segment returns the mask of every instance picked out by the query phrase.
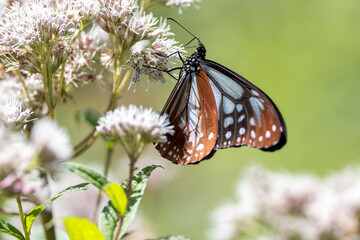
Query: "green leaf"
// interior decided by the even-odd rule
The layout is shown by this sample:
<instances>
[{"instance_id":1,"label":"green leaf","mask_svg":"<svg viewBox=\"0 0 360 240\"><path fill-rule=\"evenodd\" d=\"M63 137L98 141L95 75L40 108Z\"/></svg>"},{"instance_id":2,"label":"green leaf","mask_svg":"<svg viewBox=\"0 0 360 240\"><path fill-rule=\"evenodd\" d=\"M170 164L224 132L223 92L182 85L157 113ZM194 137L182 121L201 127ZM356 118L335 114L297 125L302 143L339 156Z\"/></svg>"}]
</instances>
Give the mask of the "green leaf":
<instances>
[{"instance_id":1,"label":"green leaf","mask_svg":"<svg viewBox=\"0 0 360 240\"><path fill-rule=\"evenodd\" d=\"M9 223L1 219L0 220L0 232L3 232L13 236L21 240L25 240L25 238L21 232L15 227Z\"/></svg>"},{"instance_id":2,"label":"green leaf","mask_svg":"<svg viewBox=\"0 0 360 240\"><path fill-rule=\"evenodd\" d=\"M76 175L89 182L96 187L101 190L105 185L109 183L109 181L104 176L97 172L81 164L72 162L67 162L63 164L72 172L76 174Z\"/></svg>"},{"instance_id":3,"label":"green leaf","mask_svg":"<svg viewBox=\"0 0 360 240\"><path fill-rule=\"evenodd\" d=\"M155 239L151 239L154 240L191 240L191 239L181 235L171 235L173 236L168 236L162 237Z\"/></svg>"},{"instance_id":4,"label":"green leaf","mask_svg":"<svg viewBox=\"0 0 360 240\"><path fill-rule=\"evenodd\" d=\"M114 182L106 185L104 188L105 191L110 198L112 202L113 205L119 214L120 213L122 217L123 216L125 212L128 200L125 192L121 185L115 182Z\"/></svg>"},{"instance_id":5,"label":"green leaf","mask_svg":"<svg viewBox=\"0 0 360 240\"><path fill-rule=\"evenodd\" d=\"M158 165L152 165L146 167L133 177L132 186L132 191L129 199L127 200L129 201L127 209L125 215L124 215L121 229L120 234L120 238L123 237L127 230L127 229L134 218L143 195L146 187L146 183L151 174L153 170L162 166ZM125 190L127 189L127 183L123 183L122 185Z\"/></svg>"},{"instance_id":6,"label":"green leaf","mask_svg":"<svg viewBox=\"0 0 360 240\"><path fill-rule=\"evenodd\" d=\"M102 213L100 219L99 227L106 240L111 240L113 239L114 231L117 225L118 219L118 213L115 208L112 204L111 201L108 201L108 204L103 208Z\"/></svg>"},{"instance_id":7,"label":"green leaf","mask_svg":"<svg viewBox=\"0 0 360 240\"><path fill-rule=\"evenodd\" d=\"M27 231L30 233L32 225L38 215L49 205L58 198L63 195L67 193L72 192L84 190L88 189L87 188L88 183L83 183L69 187L64 190L60 192L56 195L47 200L43 203L38 205L29 212L25 217L25 223Z\"/></svg>"},{"instance_id":8,"label":"green leaf","mask_svg":"<svg viewBox=\"0 0 360 240\"><path fill-rule=\"evenodd\" d=\"M120 234L118 239L121 239L125 234L127 229L134 218L138 207L145 189L147 180L151 174L154 169L162 166L156 165L153 165L146 167L133 177L132 186L132 192L128 200L128 204L123 220L121 229ZM107 240L112 240L115 229L117 225L118 219L118 214L114 206L109 201L103 210L101 215L100 224L100 228L106 239ZM127 187L127 183L123 183L122 186L126 192Z\"/></svg>"},{"instance_id":9,"label":"green leaf","mask_svg":"<svg viewBox=\"0 0 360 240\"><path fill-rule=\"evenodd\" d=\"M78 122L83 121L89 123L91 126L95 127L97 124L99 118L99 114L93 110L88 109L86 110L82 110L77 112L75 116L75 118Z\"/></svg>"},{"instance_id":10,"label":"green leaf","mask_svg":"<svg viewBox=\"0 0 360 240\"><path fill-rule=\"evenodd\" d=\"M69 236L70 240L105 240L104 236L101 233L95 224L89 221L88 219L84 218L69 217L67 218L63 218L64 224L67 232Z\"/></svg>"}]
</instances>

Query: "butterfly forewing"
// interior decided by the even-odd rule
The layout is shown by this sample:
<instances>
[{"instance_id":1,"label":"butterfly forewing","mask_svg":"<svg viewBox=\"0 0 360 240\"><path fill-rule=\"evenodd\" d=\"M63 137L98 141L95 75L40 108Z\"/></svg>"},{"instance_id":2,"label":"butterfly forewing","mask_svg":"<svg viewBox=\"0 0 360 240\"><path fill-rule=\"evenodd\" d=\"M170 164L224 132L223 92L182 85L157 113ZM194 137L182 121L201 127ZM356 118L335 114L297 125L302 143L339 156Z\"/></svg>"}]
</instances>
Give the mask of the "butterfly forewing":
<instances>
[{"instance_id":1,"label":"butterfly forewing","mask_svg":"<svg viewBox=\"0 0 360 240\"><path fill-rule=\"evenodd\" d=\"M217 140L218 122L216 104L209 81L204 69L201 67L199 72L185 75L180 80L175 88L163 110L169 117L170 122L175 128L175 134L167 136L167 143L157 143L156 146L162 156L178 164L186 164L199 162L212 151Z\"/></svg>"},{"instance_id":2,"label":"butterfly forewing","mask_svg":"<svg viewBox=\"0 0 360 240\"><path fill-rule=\"evenodd\" d=\"M217 63L207 60L200 62L207 74L216 102L216 106L218 114L218 137L214 150L235 146L246 146L255 147L265 151L272 151L280 148L286 143L286 127L280 112L272 101L267 95L254 85L238 74Z\"/></svg>"}]
</instances>

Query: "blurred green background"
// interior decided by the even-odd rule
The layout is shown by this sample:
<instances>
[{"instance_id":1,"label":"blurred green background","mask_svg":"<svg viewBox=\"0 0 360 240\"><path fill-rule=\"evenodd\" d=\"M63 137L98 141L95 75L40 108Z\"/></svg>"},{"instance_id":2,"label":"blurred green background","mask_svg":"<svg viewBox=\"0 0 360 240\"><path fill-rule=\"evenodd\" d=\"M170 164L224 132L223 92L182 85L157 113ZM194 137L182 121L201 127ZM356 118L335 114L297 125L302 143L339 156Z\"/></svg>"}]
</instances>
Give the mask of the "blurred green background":
<instances>
[{"instance_id":1,"label":"blurred green background","mask_svg":"<svg viewBox=\"0 0 360 240\"><path fill-rule=\"evenodd\" d=\"M155 16L173 17L201 39L208 51L207 58L216 61L241 74L266 92L274 101L282 112L288 127L288 143L282 150L272 153L268 153L244 147L218 151L212 159L193 166L177 166L162 158L152 145L148 147L138 163L139 167L155 163L164 166L151 177L140 208L140 214L147 229L154 235L183 234L196 240L207 239L206 231L209 227L211 211L224 201L233 197L236 183L244 166L254 163L262 164L271 169L287 169L291 171L310 172L324 175L342 168L350 164L357 164L360 159L360 80L360 0L294 0L290 1L278 0L203 0L199 5L200 9L186 8L180 16L177 10L163 8L155 11ZM64 105L59 111L60 123L68 128L75 144L91 130L87 126L74 124L73 111L95 106L100 112L104 109L108 100L109 87L104 83L96 86L90 85L74 93L74 103ZM133 89L124 92L119 103L125 105L131 104L142 105L160 111L174 86L174 82L169 81L163 85L144 87L139 84L134 94ZM76 160L93 166L104 163L104 149L102 141L97 141L96 146ZM112 179L117 180L127 178L127 161L119 147L116 152L112 169ZM192 37L172 23L172 30L176 35L176 39L185 45Z\"/></svg>"}]
</instances>

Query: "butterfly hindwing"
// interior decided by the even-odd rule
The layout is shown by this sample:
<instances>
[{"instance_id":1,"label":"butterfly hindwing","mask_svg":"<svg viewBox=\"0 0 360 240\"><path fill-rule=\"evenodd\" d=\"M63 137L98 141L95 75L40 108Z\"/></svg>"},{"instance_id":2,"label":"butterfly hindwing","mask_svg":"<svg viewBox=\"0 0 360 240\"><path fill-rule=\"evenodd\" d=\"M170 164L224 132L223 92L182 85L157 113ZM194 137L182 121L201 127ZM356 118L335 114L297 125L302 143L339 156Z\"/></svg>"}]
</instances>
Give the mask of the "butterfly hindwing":
<instances>
[{"instance_id":1,"label":"butterfly hindwing","mask_svg":"<svg viewBox=\"0 0 360 240\"><path fill-rule=\"evenodd\" d=\"M221 148L245 146L255 147L265 151L272 151L281 148L286 142L286 126L280 112L270 98L262 91L254 85L238 74L219 64L208 60L203 60L200 65L204 67L211 85L216 101L219 122L218 127L218 138L214 149L221 149Z\"/></svg>"}]
</instances>

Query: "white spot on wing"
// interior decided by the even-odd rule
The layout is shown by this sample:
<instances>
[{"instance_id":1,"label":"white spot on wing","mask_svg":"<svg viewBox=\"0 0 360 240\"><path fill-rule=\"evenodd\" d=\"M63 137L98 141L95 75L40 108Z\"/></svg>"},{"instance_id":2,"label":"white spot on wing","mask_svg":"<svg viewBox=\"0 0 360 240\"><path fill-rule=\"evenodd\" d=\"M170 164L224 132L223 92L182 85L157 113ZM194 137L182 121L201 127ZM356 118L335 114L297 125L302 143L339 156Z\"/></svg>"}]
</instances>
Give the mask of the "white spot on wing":
<instances>
[{"instance_id":1,"label":"white spot on wing","mask_svg":"<svg viewBox=\"0 0 360 240\"><path fill-rule=\"evenodd\" d=\"M234 109L235 109L235 105L232 101L225 97L223 97L223 110L225 114L229 114L233 113Z\"/></svg>"},{"instance_id":2,"label":"white spot on wing","mask_svg":"<svg viewBox=\"0 0 360 240\"><path fill-rule=\"evenodd\" d=\"M242 115L238 118L238 122L240 122L244 120L245 119L245 115L244 114Z\"/></svg>"},{"instance_id":3,"label":"white spot on wing","mask_svg":"<svg viewBox=\"0 0 360 240\"><path fill-rule=\"evenodd\" d=\"M241 104L236 104L236 108L238 112L241 112L243 108L243 105Z\"/></svg>"},{"instance_id":4,"label":"white spot on wing","mask_svg":"<svg viewBox=\"0 0 360 240\"><path fill-rule=\"evenodd\" d=\"M259 93L252 89L251 92L254 96L259 96Z\"/></svg>"},{"instance_id":5,"label":"white spot on wing","mask_svg":"<svg viewBox=\"0 0 360 240\"><path fill-rule=\"evenodd\" d=\"M263 139L263 136L260 136L259 139L260 143Z\"/></svg>"},{"instance_id":6,"label":"white spot on wing","mask_svg":"<svg viewBox=\"0 0 360 240\"><path fill-rule=\"evenodd\" d=\"M227 131L227 134L226 132L225 136L228 140L230 138L232 134L231 131Z\"/></svg>"},{"instance_id":7,"label":"white spot on wing","mask_svg":"<svg viewBox=\"0 0 360 240\"><path fill-rule=\"evenodd\" d=\"M256 137L256 134L254 130L252 130L251 133L251 137L254 138Z\"/></svg>"},{"instance_id":8,"label":"white spot on wing","mask_svg":"<svg viewBox=\"0 0 360 240\"><path fill-rule=\"evenodd\" d=\"M203 149L204 147L204 145L203 144L199 144L196 149L197 151L198 149L198 151Z\"/></svg>"},{"instance_id":9,"label":"white spot on wing","mask_svg":"<svg viewBox=\"0 0 360 240\"><path fill-rule=\"evenodd\" d=\"M265 134L265 136L266 138L270 138L271 134L269 130L267 130Z\"/></svg>"},{"instance_id":10,"label":"white spot on wing","mask_svg":"<svg viewBox=\"0 0 360 240\"><path fill-rule=\"evenodd\" d=\"M276 124L272 125L272 131L275 132L276 130L276 125L274 125Z\"/></svg>"},{"instance_id":11,"label":"white spot on wing","mask_svg":"<svg viewBox=\"0 0 360 240\"><path fill-rule=\"evenodd\" d=\"M208 140L211 140L212 139L214 135L213 132L211 132L208 137Z\"/></svg>"},{"instance_id":12,"label":"white spot on wing","mask_svg":"<svg viewBox=\"0 0 360 240\"><path fill-rule=\"evenodd\" d=\"M239 133L239 134L243 135L245 132L246 131L245 128L240 128Z\"/></svg>"},{"instance_id":13,"label":"white spot on wing","mask_svg":"<svg viewBox=\"0 0 360 240\"><path fill-rule=\"evenodd\" d=\"M172 156L172 152L171 150L168 154L171 156Z\"/></svg>"},{"instance_id":14,"label":"white spot on wing","mask_svg":"<svg viewBox=\"0 0 360 240\"><path fill-rule=\"evenodd\" d=\"M224 120L224 128L226 128L230 125L234 123L234 121L233 117L229 116L228 118L227 116Z\"/></svg>"},{"instance_id":15,"label":"white spot on wing","mask_svg":"<svg viewBox=\"0 0 360 240\"><path fill-rule=\"evenodd\" d=\"M249 121L250 125L255 126L255 121L254 117L251 117Z\"/></svg>"}]
</instances>

